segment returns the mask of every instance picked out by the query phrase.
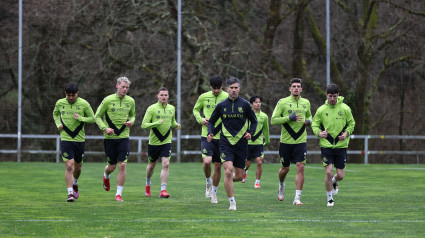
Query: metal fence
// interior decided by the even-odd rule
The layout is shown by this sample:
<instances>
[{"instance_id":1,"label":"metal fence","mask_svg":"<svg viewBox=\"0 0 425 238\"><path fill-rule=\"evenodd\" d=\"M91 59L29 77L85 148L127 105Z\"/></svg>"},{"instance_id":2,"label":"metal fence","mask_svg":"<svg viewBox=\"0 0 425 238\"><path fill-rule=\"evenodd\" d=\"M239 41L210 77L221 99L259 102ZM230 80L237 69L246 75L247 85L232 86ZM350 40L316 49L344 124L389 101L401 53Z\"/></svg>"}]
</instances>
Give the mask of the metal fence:
<instances>
[{"instance_id":1,"label":"metal fence","mask_svg":"<svg viewBox=\"0 0 425 238\"><path fill-rule=\"evenodd\" d=\"M369 150L369 140L374 139L383 140L387 139L416 140L425 140L425 136L416 136L384 135L351 135L350 138L355 140L359 139L364 141L364 150L347 150L348 154L364 155L364 164L369 164L369 155L425 155L425 150L418 150L414 151L410 150ZM21 153L40 154L56 154L56 162L59 163L60 159L60 135L23 134L21 138L38 139L43 139L56 140L56 146L55 150L41 150L35 149L25 150L21 150ZM130 153L136 154L138 163L140 163L142 159L142 155L146 155L146 151L142 151L142 143L148 143L149 137L145 136L131 136L129 140L137 141L137 151ZM181 140L200 140L200 135L181 135ZM7 154L18 154L18 149L0 149L0 153ZM194 151L188 150L182 150L181 155L199 155L199 150ZM0 138L4 138L17 139L17 134L0 134ZM86 140L102 140L104 136L92 136L86 136ZM278 154L278 150L266 150L264 154L276 155ZM104 151L85 151L85 154L104 154ZM320 150L309 150L308 154L320 154ZM275 139L279 140L281 135L270 135L271 140ZM306 138L309 140L318 140L316 136L310 135ZM171 140L176 141L175 137ZM174 152L172 155L176 155Z\"/></svg>"}]
</instances>

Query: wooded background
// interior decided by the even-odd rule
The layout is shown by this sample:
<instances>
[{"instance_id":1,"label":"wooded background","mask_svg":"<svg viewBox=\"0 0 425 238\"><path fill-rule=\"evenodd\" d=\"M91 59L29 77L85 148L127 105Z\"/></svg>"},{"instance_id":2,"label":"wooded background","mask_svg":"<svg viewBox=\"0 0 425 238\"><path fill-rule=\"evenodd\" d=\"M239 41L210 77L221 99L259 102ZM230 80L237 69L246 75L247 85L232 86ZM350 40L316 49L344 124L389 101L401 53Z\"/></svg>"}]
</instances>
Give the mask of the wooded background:
<instances>
[{"instance_id":1,"label":"wooded background","mask_svg":"<svg viewBox=\"0 0 425 238\"><path fill-rule=\"evenodd\" d=\"M81 0L24 0L23 5L23 75L22 134L58 134L51 114L57 100L64 97L64 86L69 82L77 82L80 92L79 96L87 100L95 111L104 97L115 92L115 79L120 76L127 76L132 82L129 94L136 100L136 122L130 135L147 135L149 131L139 128L147 106L156 102L156 90L163 85L171 90L170 104L176 105L177 43L177 0L157 0L153 1ZM206 1L182 1L182 121L182 134L199 135L200 128L192 114L192 109L199 95L209 89L209 78L216 73L226 78L234 76L241 80L241 96L247 99L255 94L263 97L263 111L270 117L278 100L289 95L288 82L293 76L304 79L302 96L310 100L313 114L325 100L324 90L326 86L325 0L228 0ZM331 5L331 81L338 85L345 103L351 106L356 123L355 134L424 135L425 90L425 2L421 0L332 0ZM17 134L18 68L18 0L2 0L0 7L0 110L0 132L8 134ZM395 140L390 143L372 142L370 147L399 150L424 150L424 141ZM23 146L29 148L52 149L54 143L41 140L26 140ZM183 141L182 147L200 150L200 141ZM97 126L87 124L86 135L102 135ZM16 141L0 139L0 148L16 148ZM351 140L350 149L362 149L362 140ZM381 158L382 162L406 162L401 158ZM186 156L184 161L199 161L201 156ZM271 134L280 134L280 126L271 126ZM316 148L318 141L311 141L309 148ZM269 149L278 150L276 141ZM353 157L352 162L361 162L361 158ZM102 148L103 143L88 146ZM10 156L0 155L3 159Z\"/></svg>"}]
</instances>

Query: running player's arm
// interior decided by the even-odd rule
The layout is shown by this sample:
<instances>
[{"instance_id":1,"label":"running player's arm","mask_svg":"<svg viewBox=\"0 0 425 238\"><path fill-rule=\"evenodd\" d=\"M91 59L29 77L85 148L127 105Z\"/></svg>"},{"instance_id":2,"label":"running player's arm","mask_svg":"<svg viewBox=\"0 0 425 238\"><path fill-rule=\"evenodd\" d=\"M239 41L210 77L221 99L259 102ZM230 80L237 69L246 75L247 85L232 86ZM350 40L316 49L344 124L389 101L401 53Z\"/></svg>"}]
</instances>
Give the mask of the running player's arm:
<instances>
[{"instance_id":1,"label":"running player's arm","mask_svg":"<svg viewBox=\"0 0 425 238\"><path fill-rule=\"evenodd\" d=\"M196 121L200 124L202 124L203 118L201 115L201 110L203 107L202 100L203 102L202 98L202 94L198 99L195 105L194 106L193 110L193 114L196 119Z\"/></svg>"},{"instance_id":2,"label":"running player's arm","mask_svg":"<svg viewBox=\"0 0 425 238\"><path fill-rule=\"evenodd\" d=\"M159 126L163 123L160 121L162 120L152 121L153 115L153 111L152 113L151 107L149 107L146 112L143 119L141 127L143 129L151 129Z\"/></svg>"},{"instance_id":3,"label":"running player's arm","mask_svg":"<svg viewBox=\"0 0 425 238\"><path fill-rule=\"evenodd\" d=\"M321 115L323 110L323 107L319 107L316 112L313 118L311 126L312 130L315 135L319 137L319 133L323 131L320 128L321 123L322 123L321 119Z\"/></svg>"},{"instance_id":4,"label":"running player's arm","mask_svg":"<svg viewBox=\"0 0 425 238\"><path fill-rule=\"evenodd\" d=\"M349 136L353 133L355 125L355 121L352 114L351 109L348 105L345 105L345 111L347 119L346 118L347 126L347 127L345 131L346 132L348 133L348 137Z\"/></svg>"},{"instance_id":5,"label":"running player's arm","mask_svg":"<svg viewBox=\"0 0 425 238\"><path fill-rule=\"evenodd\" d=\"M58 105L58 104L57 102L54 108L53 114L53 118L55 122L57 129L60 129L60 127L62 124L60 120L60 111Z\"/></svg>"},{"instance_id":6,"label":"running player's arm","mask_svg":"<svg viewBox=\"0 0 425 238\"><path fill-rule=\"evenodd\" d=\"M218 104L215 108L209 120L207 128L208 128L208 135L213 135L214 137L213 131L214 133L214 128L215 124L220 117L221 116L220 109L221 108L220 105L222 104Z\"/></svg>"},{"instance_id":7,"label":"running player's arm","mask_svg":"<svg viewBox=\"0 0 425 238\"><path fill-rule=\"evenodd\" d=\"M97 110L94 116L95 121L99 128L103 131L104 131L109 127L103 122L102 117L104 116L106 109L107 111L107 106L106 97L101 103L97 109Z\"/></svg>"},{"instance_id":8,"label":"running player's arm","mask_svg":"<svg viewBox=\"0 0 425 238\"><path fill-rule=\"evenodd\" d=\"M265 147L267 147L270 143L269 128L268 117L265 113L264 116L265 114L265 119L263 123L263 132L265 139L265 143L262 145Z\"/></svg>"},{"instance_id":9,"label":"running player's arm","mask_svg":"<svg viewBox=\"0 0 425 238\"><path fill-rule=\"evenodd\" d=\"M172 117L171 123L171 127L174 128L178 129L177 130L181 129L181 125L177 123L175 117L175 112Z\"/></svg>"},{"instance_id":10,"label":"running player's arm","mask_svg":"<svg viewBox=\"0 0 425 238\"><path fill-rule=\"evenodd\" d=\"M128 115L128 121L131 122L131 125L134 125L136 113L135 115L135 103L133 99L132 104L132 105Z\"/></svg>"},{"instance_id":11,"label":"running player's arm","mask_svg":"<svg viewBox=\"0 0 425 238\"><path fill-rule=\"evenodd\" d=\"M249 121L250 119L250 126L247 131L247 132L251 134L252 137L255 132L257 127L258 121L254 111L253 111L252 107L248 104L247 111L247 117Z\"/></svg>"},{"instance_id":12,"label":"running player's arm","mask_svg":"<svg viewBox=\"0 0 425 238\"><path fill-rule=\"evenodd\" d=\"M84 108L84 116L80 115L78 115L77 120L80 121L87 123L93 123L95 122L94 113L89 103L87 102Z\"/></svg>"},{"instance_id":13,"label":"running player's arm","mask_svg":"<svg viewBox=\"0 0 425 238\"><path fill-rule=\"evenodd\" d=\"M289 116L285 116L284 118L283 113L284 115L283 108L284 110L283 100L281 99L277 104L273 112L271 120L271 125L280 125L286 123L290 121Z\"/></svg>"},{"instance_id":14,"label":"running player's arm","mask_svg":"<svg viewBox=\"0 0 425 238\"><path fill-rule=\"evenodd\" d=\"M307 109L305 117L305 121L304 124L307 124L305 125L311 124L312 120L312 116L310 108L311 106L309 102Z\"/></svg>"}]
</instances>

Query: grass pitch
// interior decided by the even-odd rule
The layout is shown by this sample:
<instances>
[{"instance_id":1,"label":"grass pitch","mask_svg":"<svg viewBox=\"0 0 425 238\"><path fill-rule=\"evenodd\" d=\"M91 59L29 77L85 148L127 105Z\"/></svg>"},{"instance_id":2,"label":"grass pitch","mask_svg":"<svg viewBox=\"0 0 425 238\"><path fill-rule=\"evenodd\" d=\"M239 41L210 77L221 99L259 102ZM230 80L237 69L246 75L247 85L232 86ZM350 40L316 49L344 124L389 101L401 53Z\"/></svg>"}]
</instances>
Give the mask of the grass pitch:
<instances>
[{"instance_id":1,"label":"grass pitch","mask_svg":"<svg viewBox=\"0 0 425 238\"><path fill-rule=\"evenodd\" d=\"M235 195L238 211L228 211L229 203L221 180L218 193L219 204L211 204L209 199L204 196L205 181L203 175L201 163L170 164L170 173L167 190L172 196L168 199L158 198L160 187L159 175L161 167L158 163L152 179L152 198L144 197L145 170L146 164L129 163L127 167L127 179L123 193L124 203L114 201L117 170L111 175L111 192L103 191L102 178L105 163L85 163L79 182L80 190L80 198L73 203L66 203L67 194L64 178L65 167L63 163L0 163L0 233L2 237L24 236L31 237L229 237L423 237L425 233L425 165L365 165L349 164L343 181L339 183L340 193L334 197L336 207L327 207L324 185L324 169L319 164L307 164L305 170L305 182L301 199L303 206L292 206L295 189L294 179L296 166L292 166L286 181L285 200L281 203L277 198L279 164L264 164L261 189L254 189L256 164L252 164L245 184L235 182Z\"/></svg>"}]
</instances>

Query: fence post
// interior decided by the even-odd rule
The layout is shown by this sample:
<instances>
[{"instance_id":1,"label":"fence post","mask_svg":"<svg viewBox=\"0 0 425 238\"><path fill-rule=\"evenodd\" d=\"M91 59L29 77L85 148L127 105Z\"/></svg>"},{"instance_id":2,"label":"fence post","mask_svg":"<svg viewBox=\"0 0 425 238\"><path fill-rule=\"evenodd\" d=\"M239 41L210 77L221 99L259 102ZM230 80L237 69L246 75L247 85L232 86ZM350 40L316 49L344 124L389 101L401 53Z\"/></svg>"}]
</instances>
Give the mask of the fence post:
<instances>
[{"instance_id":1,"label":"fence post","mask_svg":"<svg viewBox=\"0 0 425 238\"><path fill-rule=\"evenodd\" d=\"M365 136L364 139L364 155L365 153L364 160L364 164L368 164L368 142L369 136Z\"/></svg>"},{"instance_id":2,"label":"fence post","mask_svg":"<svg viewBox=\"0 0 425 238\"><path fill-rule=\"evenodd\" d=\"M137 159L138 163L141 163L141 159L142 153L141 155L142 151L142 140L140 137L138 140L138 150L137 154L138 152Z\"/></svg>"},{"instance_id":3,"label":"fence post","mask_svg":"<svg viewBox=\"0 0 425 238\"><path fill-rule=\"evenodd\" d=\"M60 136L57 136L56 139L56 163L59 163L60 149Z\"/></svg>"}]
</instances>

